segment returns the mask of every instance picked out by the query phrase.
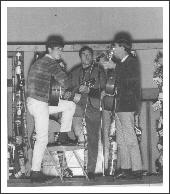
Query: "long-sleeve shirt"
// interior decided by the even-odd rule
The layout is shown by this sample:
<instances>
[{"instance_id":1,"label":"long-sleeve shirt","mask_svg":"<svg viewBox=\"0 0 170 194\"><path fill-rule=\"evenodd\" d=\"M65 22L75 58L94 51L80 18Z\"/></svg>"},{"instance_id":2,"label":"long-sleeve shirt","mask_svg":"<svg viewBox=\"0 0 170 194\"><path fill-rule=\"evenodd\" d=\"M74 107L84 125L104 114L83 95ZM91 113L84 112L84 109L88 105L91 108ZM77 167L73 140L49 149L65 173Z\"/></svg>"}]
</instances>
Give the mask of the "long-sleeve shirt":
<instances>
[{"instance_id":1,"label":"long-sleeve shirt","mask_svg":"<svg viewBox=\"0 0 170 194\"><path fill-rule=\"evenodd\" d=\"M27 96L30 97L34 98L40 101L47 102L49 101L50 85L51 80L52 76L54 76L56 81L67 80L67 75L62 68L59 63L56 59L53 59L46 55L45 56L37 60L30 68L28 75L27 85L28 89L27 92Z\"/></svg>"}]
</instances>

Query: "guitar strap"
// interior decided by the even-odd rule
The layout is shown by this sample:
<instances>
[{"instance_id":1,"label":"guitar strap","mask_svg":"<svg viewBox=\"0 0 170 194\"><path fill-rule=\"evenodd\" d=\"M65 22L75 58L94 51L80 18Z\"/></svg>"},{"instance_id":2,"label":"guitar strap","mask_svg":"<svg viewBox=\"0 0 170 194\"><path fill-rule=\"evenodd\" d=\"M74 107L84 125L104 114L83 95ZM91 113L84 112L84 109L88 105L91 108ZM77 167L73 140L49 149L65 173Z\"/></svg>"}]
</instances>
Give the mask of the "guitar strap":
<instances>
[{"instance_id":1,"label":"guitar strap","mask_svg":"<svg viewBox=\"0 0 170 194\"><path fill-rule=\"evenodd\" d=\"M89 97L87 96L87 98L86 98L86 105L85 105L84 113L83 113L83 117L85 120L86 110L87 110L87 105L89 100ZM91 65L90 72L89 72L89 80L91 78L91 75L94 68L94 63ZM85 71L83 70L83 76L82 76L82 80L84 82L85 81ZM79 80L80 81L80 80ZM80 82L79 82L80 83Z\"/></svg>"},{"instance_id":2,"label":"guitar strap","mask_svg":"<svg viewBox=\"0 0 170 194\"><path fill-rule=\"evenodd\" d=\"M83 84L85 81L86 70L89 69L89 68L85 69L81 68L79 74L80 74L79 81L80 86L82 82ZM92 64L90 68L90 69L89 74L89 79L91 79L91 75L94 68L94 64ZM81 70L82 70L82 71L81 72Z\"/></svg>"}]
</instances>

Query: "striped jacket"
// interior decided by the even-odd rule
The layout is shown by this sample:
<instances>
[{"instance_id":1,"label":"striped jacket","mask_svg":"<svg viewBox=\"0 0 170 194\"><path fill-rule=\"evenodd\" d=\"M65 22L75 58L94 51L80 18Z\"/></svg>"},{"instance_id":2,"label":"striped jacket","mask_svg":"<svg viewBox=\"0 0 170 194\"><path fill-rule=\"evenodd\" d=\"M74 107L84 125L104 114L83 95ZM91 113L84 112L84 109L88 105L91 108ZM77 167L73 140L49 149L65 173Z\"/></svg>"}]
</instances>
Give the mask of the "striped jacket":
<instances>
[{"instance_id":1,"label":"striped jacket","mask_svg":"<svg viewBox=\"0 0 170 194\"><path fill-rule=\"evenodd\" d=\"M34 98L40 101L47 102L49 101L50 85L51 77L54 76L56 80L56 81L67 80L67 76L65 72L62 68L57 60L51 58L46 55L45 56L37 60L31 67L28 74L27 87L27 96L30 97Z\"/></svg>"}]
</instances>

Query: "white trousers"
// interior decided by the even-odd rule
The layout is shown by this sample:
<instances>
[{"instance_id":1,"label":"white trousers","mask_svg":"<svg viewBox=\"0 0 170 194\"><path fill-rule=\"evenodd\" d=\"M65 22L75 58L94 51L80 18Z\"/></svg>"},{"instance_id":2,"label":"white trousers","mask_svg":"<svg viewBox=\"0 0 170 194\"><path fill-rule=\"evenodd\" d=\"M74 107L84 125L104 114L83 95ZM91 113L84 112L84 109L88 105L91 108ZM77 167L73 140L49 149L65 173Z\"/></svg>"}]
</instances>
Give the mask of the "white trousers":
<instances>
[{"instance_id":1,"label":"white trousers","mask_svg":"<svg viewBox=\"0 0 170 194\"><path fill-rule=\"evenodd\" d=\"M78 142L84 142L84 136L82 126L82 119L84 118L80 117L73 117L73 121L72 125L73 129L74 132L76 137L78 138Z\"/></svg>"},{"instance_id":2,"label":"white trousers","mask_svg":"<svg viewBox=\"0 0 170 194\"><path fill-rule=\"evenodd\" d=\"M57 113L62 112L61 125L60 131L62 132L66 132L71 131L73 115L74 115L76 107L76 105L74 102L65 100L60 100L58 106L48 106L48 103L36 100L36 99L29 97L27 99L27 107L30 113L34 118L36 135L36 141L34 146L32 162L32 170L35 171L40 171L41 167L41 163L43 158L45 149L47 144L48 144L48 133L49 119L49 115Z\"/></svg>"}]
</instances>

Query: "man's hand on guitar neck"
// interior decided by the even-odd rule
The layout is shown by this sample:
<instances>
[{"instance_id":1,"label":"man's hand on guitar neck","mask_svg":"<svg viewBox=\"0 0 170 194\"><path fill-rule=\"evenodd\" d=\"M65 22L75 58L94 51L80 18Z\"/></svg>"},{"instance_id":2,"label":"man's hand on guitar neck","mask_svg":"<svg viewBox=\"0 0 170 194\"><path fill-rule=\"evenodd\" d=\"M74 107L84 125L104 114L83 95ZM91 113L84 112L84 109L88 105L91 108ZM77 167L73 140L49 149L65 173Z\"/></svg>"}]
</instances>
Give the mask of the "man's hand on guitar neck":
<instances>
[{"instance_id":1,"label":"man's hand on guitar neck","mask_svg":"<svg viewBox=\"0 0 170 194\"><path fill-rule=\"evenodd\" d=\"M81 85L79 89L79 92L82 93L88 94L90 92L90 88L89 87L85 85Z\"/></svg>"}]
</instances>

